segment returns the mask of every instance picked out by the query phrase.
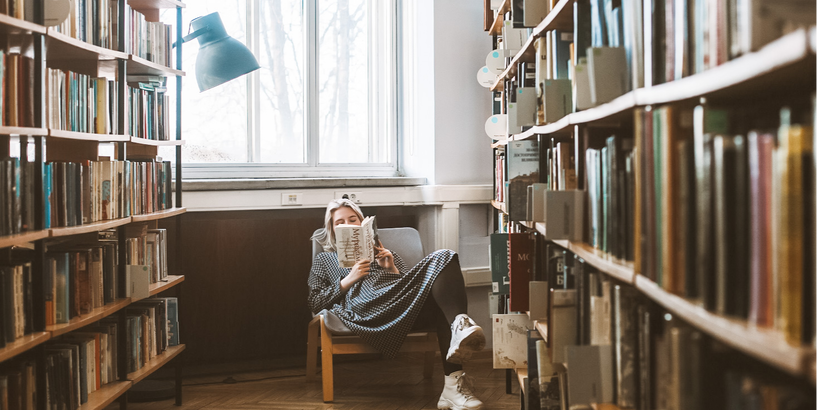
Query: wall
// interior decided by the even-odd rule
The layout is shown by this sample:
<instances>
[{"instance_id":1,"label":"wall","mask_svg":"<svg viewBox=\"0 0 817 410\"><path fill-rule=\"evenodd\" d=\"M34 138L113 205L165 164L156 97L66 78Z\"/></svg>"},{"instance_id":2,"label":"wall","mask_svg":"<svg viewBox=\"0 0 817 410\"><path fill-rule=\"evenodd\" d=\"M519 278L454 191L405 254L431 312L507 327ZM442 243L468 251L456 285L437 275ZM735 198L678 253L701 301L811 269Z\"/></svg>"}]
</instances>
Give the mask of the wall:
<instances>
[{"instance_id":1,"label":"wall","mask_svg":"<svg viewBox=\"0 0 817 410\"><path fill-rule=\"evenodd\" d=\"M490 95L477 82L476 73L485 63L485 57L490 51L490 40L481 29L483 16L482 3L473 1L443 1L420 0L403 2L404 26L402 66L404 83L401 103L404 116L401 161L406 176L427 178L429 184L447 185L468 184L491 184L491 151L483 127L484 122L490 115Z\"/></svg>"},{"instance_id":2,"label":"wall","mask_svg":"<svg viewBox=\"0 0 817 410\"><path fill-rule=\"evenodd\" d=\"M490 141L484 130L484 122L491 115L491 94L478 84L476 74L485 64L486 55L491 51L489 37L482 31L483 19L483 3L479 1L435 1L434 6L434 64L435 150L437 154L435 166L435 183L446 185L482 183L491 184L492 168Z\"/></svg>"}]
</instances>

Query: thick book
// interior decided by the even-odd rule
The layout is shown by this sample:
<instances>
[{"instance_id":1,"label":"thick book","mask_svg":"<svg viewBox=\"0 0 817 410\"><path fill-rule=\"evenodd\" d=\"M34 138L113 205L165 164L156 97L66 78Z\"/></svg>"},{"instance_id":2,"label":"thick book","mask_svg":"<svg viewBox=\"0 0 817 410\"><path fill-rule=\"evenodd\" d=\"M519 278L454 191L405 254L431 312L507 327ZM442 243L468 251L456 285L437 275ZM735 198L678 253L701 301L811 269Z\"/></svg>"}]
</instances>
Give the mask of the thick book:
<instances>
[{"instance_id":1,"label":"thick book","mask_svg":"<svg viewBox=\"0 0 817 410\"><path fill-rule=\"evenodd\" d=\"M365 259L370 261L374 261L374 246L378 245L377 228L374 216L368 216L358 225L342 224L335 226L335 234L338 260L341 267L350 268L354 266L357 261Z\"/></svg>"},{"instance_id":2,"label":"thick book","mask_svg":"<svg viewBox=\"0 0 817 410\"><path fill-rule=\"evenodd\" d=\"M726 136L718 135L713 140L713 165L712 170L714 178L715 246L716 313L748 318L749 280L750 275L748 267L749 249L748 188L748 177L746 169L746 145L742 136Z\"/></svg>"},{"instance_id":3,"label":"thick book","mask_svg":"<svg viewBox=\"0 0 817 410\"><path fill-rule=\"evenodd\" d=\"M527 368L527 330L529 326L529 320L527 314L523 313L513 313L509 314L492 314L493 324L493 369L506 369Z\"/></svg>"},{"instance_id":4,"label":"thick book","mask_svg":"<svg viewBox=\"0 0 817 410\"><path fill-rule=\"evenodd\" d=\"M539 367L537 352L537 343L544 340L537 330L528 328L527 333L527 384L524 395L526 402L526 410L541 410L540 390ZM543 375L543 377L548 377L551 375Z\"/></svg>"},{"instance_id":5,"label":"thick book","mask_svg":"<svg viewBox=\"0 0 817 410\"><path fill-rule=\"evenodd\" d=\"M535 249L535 239L533 234L525 233L508 233L509 241L509 258L510 302L509 310L515 312L525 312L529 310L529 283L532 278L534 266L533 256Z\"/></svg>"},{"instance_id":6,"label":"thick book","mask_svg":"<svg viewBox=\"0 0 817 410\"><path fill-rule=\"evenodd\" d=\"M492 277L492 292L495 294L509 294L510 290L510 282L508 274L509 268L508 237L509 233L494 233L490 235L490 250L489 254Z\"/></svg>"},{"instance_id":7,"label":"thick book","mask_svg":"<svg viewBox=\"0 0 817 410\"><path fill-rule=\"evenodd\" d=\"M508 161L507 165L508 171L508 197L506 201L509 216L512 221L522 221L526 219L527 201L527 187L532 184L540 182L539 155L539 150L538 141L534 139L518 141L508 142Z\"/></svg>"},{"instance_id":8,"label":"thick book","mask_svg":"<svg viewBox=\"0 0 817 410\"><path fill-rule=\"evenodd\" d=\"M613 316L615 320L613 327L614 363L616 386L616 396L617 404L622 408L636 408L638 400L638 343L638 291L628 286L614 285L612 289L613 293Z\"/></svg>"},{"instance_id":9,"label":"thick book","mask_svg":"<svg viewBox=\"0 0 817 410\"><path fill-rule=\"evenodd\" d=\"M597 403L612 403L614 395L614 390L613 386L615 378L612 369L612 347L608 345L602 346L566 346L567 365L569 369L567 373L568 402L571 407L583 405L587 406Z\"/></svg>"}]
</instances>

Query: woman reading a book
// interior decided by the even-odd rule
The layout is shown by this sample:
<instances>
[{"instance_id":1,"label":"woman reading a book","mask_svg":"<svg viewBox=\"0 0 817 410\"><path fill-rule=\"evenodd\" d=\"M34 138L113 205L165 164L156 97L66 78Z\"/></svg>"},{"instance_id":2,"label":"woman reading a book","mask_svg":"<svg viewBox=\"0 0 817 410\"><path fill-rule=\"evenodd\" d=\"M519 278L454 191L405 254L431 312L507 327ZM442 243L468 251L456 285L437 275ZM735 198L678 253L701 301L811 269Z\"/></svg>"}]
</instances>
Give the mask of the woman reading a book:
<instances>
[{"instance_id":1,"label":"woman reading a book","mask_svg":"<svg viewBox=\"0 0 817 410\"><path fill-rule=\"evenodd\" d=\"M440 250L428 255L414 267L407 267L398 254L392 252L381 243L375 246L374 261L364 259L356 262L352 268L342 268L338 261L335 227L342 224L360 225L364 218L359 207L348 199L337 199L328 204L325 216L325 227L311 237L322 245L325 251L315 256L308 281L310 290L308 301L310 309L316 313L324 309L330 310L351 330L388 358L394 358L409 331L422 327L436 327L445 376L445 387L438 403L438 409L480 409L482 404L473 394L460 364L474 352L484 349L485 339L482 329L466 314L467 298L457 254L449 250Z\"/></svg>"}]
</instances>

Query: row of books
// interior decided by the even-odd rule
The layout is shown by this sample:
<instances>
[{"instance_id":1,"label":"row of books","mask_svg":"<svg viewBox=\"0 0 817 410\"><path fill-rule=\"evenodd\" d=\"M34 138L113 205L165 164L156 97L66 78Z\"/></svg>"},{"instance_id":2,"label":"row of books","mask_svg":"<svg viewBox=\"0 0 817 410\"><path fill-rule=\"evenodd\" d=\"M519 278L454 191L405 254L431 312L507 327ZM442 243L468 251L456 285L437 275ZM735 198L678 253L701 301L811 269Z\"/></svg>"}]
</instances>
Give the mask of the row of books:
<instances>
[{"instance_id":1,"label":"row of books","mask_svg":"<svg viewBox=\"0 0 817 410\"><path fill-rule=\"evenodd\" d=\"M0 85L2 85L2 98L0 98L0 117L0 125L9 126L34 127L34 59L18 53L10 53L0 50Z\"/></svg>"},{"instance_id":2,"label":"row of books","mask_svg":"<svg viewBox=\"0 0 817 410\"><path fill-rule=\"evenodd\" d=\"M124 52L141 57L167 67L172 66L173 42L173 35L172 26L157 22L148 22L143 14L133 9L126 2L124 11L120 9L120 2L116 0L78 0L73 2L68 17L58 25L54 26L54 30L93 45L119 51L120 36L124 36ZM119 27L119 18L123 13L125 17L125 27Z\"/></svg>"},{"instance_id":3,"label":"row of books","mask_svg":"<svg viewBox=\"0 0 817 410\"><path fill-rule=\"evenodd\" d=\"M159 22L155 22L147 21L144 15L139 12L128 7L126 18L126 26L128 30L126 37L125 52L131 54L138 56L166 67L171 67L173 63L173 33L172 26Z\"/></svg>"},{"instance_id":4,"label":"row of books","mask_svg":"<svg viewBox=\"0 0 817 410\"><path fill-rule=\"evenodd\" d=\"M51 209L50 226L55 227L73 226L105 220L115 219L164 210L172 207L171 192L171 167L169 161L121 161L104 159L100 161L88 161L84 163L62 162L45 163L45 174L46 208Z\"/></svg>"},{"instance_id":5,"label":"row of books","mask_svg":"<svg viewBox=\"0 0 817 410\"><path fill-rule=\"evenodd\" d=\"M758 0L745 0L730 2L723 0L676 0L665 2L583 0L573 2L573 31L552 30L541 33L534 43L536 54L535 62L520 62L516 68L516 79L504 79L504 111L509 134L520 133L530 126L555 122L567 114L605 103L633 89L676 80L714 67L748 52L755 51L782 35L799 28L808 28L814 24L814 4L795 0L786 1L775 10ZM515 10L525 9L514 5L507 15L499 46L507 62L521 49L530 32L529 28L515 28L510 24Z\"/></svg>"},{"instance_id":6,"label":"row of books","mask_svg":"<svg viewBox=\"0 0 817 410\"><path fill-rule=\"evenodd\" d=\"M35 360L26 358L27 359L16 360L4 363L0 370L0 405L7 409L33 410L37 409L37 366Z\"/></svg>"},{"instance_id":7,"label":"row of books","mask_svg":"<svg viewBox=\"0 0 817 410\"><path fill-rule=\"evenodd\" d=\"M116 230L100 231L97 238L87 239L80 243L69 243L50 247L44 263L46 325L68 323L72 318L91 313L95 309L125 297L145 297L145 294L137 295L140 290L135 288L136 276L145 272L144 284L156 283L167 278L167 237L165 229L149 229L145 223L128 225L125 229L126 259L125 277L121 277L118 240Z\"/></svg>"},{"instance_id":8,"label":"row of books","mask_svg":"<svg viewBox=\"0 0 817 410\"><path fill-rule=\"evenodd\" d=\"M128 121L130 135L151 140L170 140L174 130L170 129L170 95L166 94L163 80L159 82L142 82L134 83L129 81L133 86L128 86L128 95L130 111Z\"/></svg>"},{"instance_id":9,"label":"row of books","mask_svg":"<svg viewBox=\"0 0 817 410\"><path fill-rule=\"evenodd\" d=\"M106 385L117 380L118 360L118 339L120 330L115 319L106 317L97 324L63 336L56 340L49 341L44 347L45 353L46 393L42 396L45 400L45 409L76 409L89 400L89 396Z\"/></svg>"},{"instance_id":10,"label":"row of books","mask_svg":"<svg viewBox=\"0 0 817 410\"><path fill-rule=\"evenodd\" d=\"M67 18L58 24L52 27L55 31L77 39L93 45L114 50L118 50L120 34L119 20L121 12L120 7L120 2L116 0L77 0L71 2L71 7ZM126 39L129 34L125 32ZM131 8L126 5L126 9Z\"/></svg>"},{"instance_id":11,"label":"row of books","mask_svg":"<svg viewBox=\"0 0 817 410\"><path fill-rule=\"evenodd\" d=\"M147 266L149 271L149 283L153 284L167 279L168 275L167 236L167 230L159 228L149 228L146 223L137 223L128 225L125 229L126 241L126 264L130 265Z\"/></svg>"},{"instance_id":12,"label":"row of books","mask_svg":"<svg viewBox=\"0 0 817 410\"><path fill-rule=\"evenodd\" d=\"M792 120L792 110L785 108L781 111L778 129L768 128L729 130L729 117L740 114L698 105L693 112L668 106L636 111L636 168L641 185L634 224L637 230L635 269L669 291L700 302L708 309L717 313L747 319L754 325L782 329L791 344L810 343L814 336L814 311L813 220L814 172L811 124L803 125Z\"/></svg>"},{"instance_id":13,"label":"row of books","mask_svg":"<svg viewBox=\"0 0 817 410\"><path fill-rule=\"evenodd\" d=\"M633 227L635 192L635 162L633 146L633 140L611 135L605 141L605 145L600 148L588 148L585 152L585 161L587 182L589 234L587 238L588 244L621 260L633 261L634 257L634 238Z\"/></svg>"},{"instance_id":14,"label":"row of books","mask_svg":"<svg viewBox=\"0 0 817 410\"><path fill-rule=\"evenodd\" d=\"M2 303L0 303L0 320L2 320L0 346L4 346L34 331L34 320L32 278L32 266L30 262L0 266L0 295L2 295Z\"/></svg>"},{"instance_id":15,"label":"row of books","mask_svg":"<svg viewBox=\"0 0 817 410\"><path fill-rule=\"evenodd\" d=\"M529 313L512 313L494 316L494 368L528 368L527 409L575 408L598 403L612 403L621 408L644 409L668 408L683 409L776 408L784 403L796 404L794 408L814 408L814 399L808 388L797 388L783 375L756 363L749 364L740 354L728 350L643 297L631 286L620 283L597 271L577 256L551 243L546 243L535 252L542 256L532 266L535 272L529 284L530 296ZM737 374L739 380L753 379L765 387L753 391L727 388ZM765 407L743 407L738 405L756 397L760 393L770 395ZM548 330L545 341L534 329L533 321L543 322ZM511 277L511 304L515 295L513 271ZM520 239L531 234L520 234Z\"/></svg>"},{"instance_id":16,"label":"row of books","mask_svg":"<svg viewBox=\"0 0 817 410\"><path fill-rule=\"evenodd\" d=\"M35 229L35 212L33 186L34 188L33 177L36 167L36 163L21 163L19 158L12 157L0 160L0 190L2 194L0 202L0 235L8 235L17 234Z\"/></svg>"},{"instance_id":17,"label":"row of books","mask_svg":"<svg viewBox=\"0 0 817 410\"><path fill-rule=\"evenodd\" d=\"M169 298L152 298L132 303L125 311L125 328L121 329L117 319L109 317L100 321L96 324L68 334L47 343L45 349L46 393L40 396L45 399L45 409L76 409L87 402L93 393L108 384L118 380L119 355L127 355L127 372L130 373L140 369L151 359L164 352L167 348L178 344L178 313L177 298ZM122 352L118 351L118 340L123 337L126 341L126 351Z\"/></svg>"},{"instance_id":18,"label":"row of books","mask_svg":"<svg viewBox=\"0 0 817 410\"><path fill-rule=\"evenodd\" d=\"M56 69L46 68L47 94L46 110L47 124L48 128L80 132L103 134L118 134L118 81L102 78L94 78L84 74Z\"/></svg>"}]
</instances>

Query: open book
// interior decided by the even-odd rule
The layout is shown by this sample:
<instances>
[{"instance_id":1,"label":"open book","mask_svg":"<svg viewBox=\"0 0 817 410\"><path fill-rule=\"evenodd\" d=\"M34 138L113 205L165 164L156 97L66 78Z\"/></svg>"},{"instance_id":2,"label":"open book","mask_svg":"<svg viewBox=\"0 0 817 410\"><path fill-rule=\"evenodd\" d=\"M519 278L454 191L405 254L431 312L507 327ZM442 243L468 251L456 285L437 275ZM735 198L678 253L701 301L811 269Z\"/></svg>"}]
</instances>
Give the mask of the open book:
<instances>
[{"instance_id":1,"label":"open book","mask_svg":"<svg viewBox=\"0 0 817 410\"><path fill-rule=\"evenodd\" d=\"M367 259L374 262L374 246L378 243L377 228L374 216L366 216L360 225L340 224L335 227L335 234L338 259L341 267L348 268L353 267L358 260Z\"/></svg>"}]
</instances>

